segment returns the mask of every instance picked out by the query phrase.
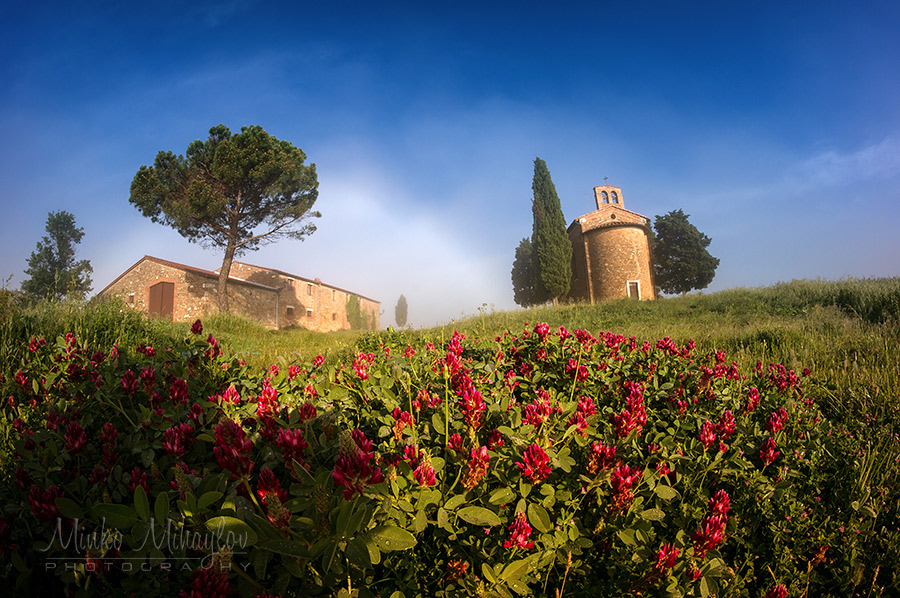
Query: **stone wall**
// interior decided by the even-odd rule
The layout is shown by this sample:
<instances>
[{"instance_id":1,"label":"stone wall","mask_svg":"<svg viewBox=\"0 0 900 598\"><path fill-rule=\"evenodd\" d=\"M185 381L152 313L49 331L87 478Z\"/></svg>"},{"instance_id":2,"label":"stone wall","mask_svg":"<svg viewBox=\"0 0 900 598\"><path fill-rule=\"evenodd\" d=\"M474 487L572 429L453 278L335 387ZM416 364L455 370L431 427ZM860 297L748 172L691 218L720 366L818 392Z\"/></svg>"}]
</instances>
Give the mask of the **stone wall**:
<instances>
[{"instance_id":1,"label":"stone wall","mask_svg":"<svg viewBox=\"0 0 900 598\"><path fill-rule=\"evenodd\" d=\"M231 272L232 276L280 289L278 323L279 327L295 326L323 332L350 329L350 324L347 317L346 306L349 297L356 295L359 299L361 309L371 321L374 315L376 329L380 329L380 303L370 299L322 282L318 279L308 279L277 270L240 262L233 262Z\"/></svg>"},{"instance_id":2,"label":"stone wall","mask_svg":"<svg viewBox=\"0 0 900 598\"><path fill-rule=\"evenodd\" d=\"M190 322L218 311L217 294L217 277L198 269L180 267L164 261L145 258L127 271L101 292L101 296L120 296L129 307L148 314L150 306L150 288L160 282L169 282L174 284L174 299L172 320L176 322ZM230 280L228 287L230 308L235 313L243 315L271 328L275 327L277 295L274 291Z\"/></svg>"},{"instance_id":3,"label":"stone wall","mask_svg":"<svg viewBox=\"0 0 900 598\"><path fill-rule=\"evenodd\" d=\"M572 265L573 275L569 297L576 300L591 302L632 296L645 300L656 299L656 294L652 279L648 231L649 219L625 208L620 188L606 185L594 188L598 209L580 217L569 226L568 233L573 249Z\"/></svg>"},{"instance_id":4,"label":"stone wall","mask_svg":"<svg viewBox=\"0 0 900 598\"><path fill-rule=\"evenodd\" d=\"M586 232L580 244L584 250L583 260L585 267L585 275L589 272L591 297L595 301L628 297L628 282L638 282L639 299L655 299L655 291L651 279L649 245L646 229L636 225L621 225L594 229Z\"/></svg>"}]
</instances>

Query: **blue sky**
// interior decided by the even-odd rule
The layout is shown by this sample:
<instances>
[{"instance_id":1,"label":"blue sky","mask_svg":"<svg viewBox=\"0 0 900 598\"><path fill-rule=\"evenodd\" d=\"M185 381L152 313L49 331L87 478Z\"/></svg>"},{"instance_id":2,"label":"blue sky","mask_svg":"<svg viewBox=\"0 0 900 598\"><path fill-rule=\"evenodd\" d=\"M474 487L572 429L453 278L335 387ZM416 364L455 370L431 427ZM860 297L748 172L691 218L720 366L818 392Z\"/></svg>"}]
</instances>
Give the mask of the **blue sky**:
<instances>
[{"instance_id":1,"label":"blue sky","mask_svg":"<svg viewBox=\"0 0 900 598\"><path fill-rule=\"evenodd\" d=\"M180 152L219 122L234 130L253 123L305 150L320 178L318 231L304 242L282 241L240 258L345 287L381 301L387 326L401 292L408 298L411 323L430 326L487 308L514 308L509 274L517 243L531 232L531 180L535 155L547 161L568 222L591 209L591 188L604 182L622 187L626 207L651 217L681 208L713 241L708 250L722 261L709 291L795 279L900 276L900 4L893 2L590 2L442 3L162 2L4 3L0 11L0 275L17 289L50 211L68 209L86 232L78 257L92 261L96 292L145 254L214 270L223 254L191 244L169 229L145 219L128 202L130 179L161 150Z\"/></svg>"}]
</instances>

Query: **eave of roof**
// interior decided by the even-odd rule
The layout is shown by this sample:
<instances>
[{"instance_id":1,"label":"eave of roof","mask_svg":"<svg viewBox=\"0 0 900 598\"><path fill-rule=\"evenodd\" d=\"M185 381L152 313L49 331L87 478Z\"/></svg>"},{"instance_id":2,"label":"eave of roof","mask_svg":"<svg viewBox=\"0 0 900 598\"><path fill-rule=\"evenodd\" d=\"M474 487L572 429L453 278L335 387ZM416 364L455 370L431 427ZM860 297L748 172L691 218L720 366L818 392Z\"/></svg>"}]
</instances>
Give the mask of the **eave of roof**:
<instances>
[{"instance_id":1,"label":"eave of roof","mask_svg":"<svg viewBox=\"0 0 900 598\"><path fill-rule=\"evenodd\" d=\"M280 275L309 283L314 284L339 291L371 301L380 305L381 302L353 291L347 290L324 282L311 279L273 268L242 262L236 260L235 263L239 263L248 266L275 273Z\"/></svg>"},{"instance_id":2,"label":"eave of roof","mask_svg":"<svg viewBox=\"0 0 900 598\"><path fill-rule=\"evenodd\" d=\"M145 261L149 261L180 270L197 274L209 278L218 279L219 275L215 272L166 260L152 256L145 255L136 262L117 277L102 290L97 295L102 295L111 287L139 265ZM234 277L229 276L228 282L254 287L273 292L279 292L280 289Z\"/></svg>"}]
</instances>

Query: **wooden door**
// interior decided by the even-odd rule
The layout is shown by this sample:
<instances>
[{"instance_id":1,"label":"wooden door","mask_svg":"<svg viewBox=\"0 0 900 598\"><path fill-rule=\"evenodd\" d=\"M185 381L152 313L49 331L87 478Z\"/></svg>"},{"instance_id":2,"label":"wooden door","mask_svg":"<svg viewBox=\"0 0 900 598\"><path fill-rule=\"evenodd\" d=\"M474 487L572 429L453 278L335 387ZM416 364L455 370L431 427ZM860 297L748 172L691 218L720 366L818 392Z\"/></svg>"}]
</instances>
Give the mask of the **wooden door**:
<instances>
[{"instance_id":1,"label":"wooden door","mask_svg":"<svg viewBox=\"0 0 900 598\"><path fill-rule=\"evenodd\" d=\"M174 283L168 282L160 282L150 287L149 292L149 314L155 316L162 318L173 319L174 305Z\"/></svg>"}]
</instances>

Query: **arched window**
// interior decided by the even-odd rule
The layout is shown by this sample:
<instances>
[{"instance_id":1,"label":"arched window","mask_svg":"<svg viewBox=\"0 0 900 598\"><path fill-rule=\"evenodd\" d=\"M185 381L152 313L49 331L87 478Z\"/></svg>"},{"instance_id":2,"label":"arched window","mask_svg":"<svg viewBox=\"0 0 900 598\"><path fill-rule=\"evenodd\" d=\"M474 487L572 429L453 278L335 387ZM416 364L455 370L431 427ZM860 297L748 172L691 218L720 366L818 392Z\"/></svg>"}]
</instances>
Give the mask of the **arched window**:
<instances>
[{"instance_id":1,"label":"arched window","mask_svg":"<svg viewBox=\"0 0 900 598\"><path fill-rule=\"evenodd\" d=\"M609 197L606 191L602 191L601 193L602 199L602 203L607 204L609 203Z\"/></svg>"},{"instance_id":2,"label":"arched window","mask_svg":"<svg viewBox=\"0 0 900 598\"><path fill-rule=\"evenodd\" d=\"M612 203L617 204L619 203L618 196L616 192L614 191L611 193L612 197Z\"/></svg>"}]
</instances>

